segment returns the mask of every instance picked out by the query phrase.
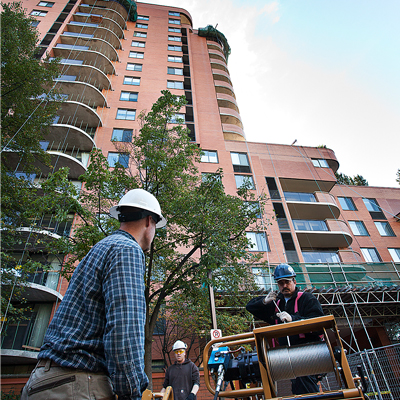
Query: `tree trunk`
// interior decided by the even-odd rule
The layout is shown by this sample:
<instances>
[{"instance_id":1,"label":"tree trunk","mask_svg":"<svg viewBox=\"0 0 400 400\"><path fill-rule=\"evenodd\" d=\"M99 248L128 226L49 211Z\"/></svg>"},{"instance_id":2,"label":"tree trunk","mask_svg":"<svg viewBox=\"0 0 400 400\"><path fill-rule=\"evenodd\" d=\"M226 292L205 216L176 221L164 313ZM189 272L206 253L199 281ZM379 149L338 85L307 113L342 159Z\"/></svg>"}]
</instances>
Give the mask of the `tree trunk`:
<instances>
[{"instance_id":1,"label":"tree trunk","mask_svg":"<svg viewBox=\"0 0 400 400\"><path fill-rule=\"evenodd\" d=\"M145 347L145 372L148 377L149 381L148 389L152 391L153 391L152 378L152 339L151 335L148 334L149 328L148 324L146 328Z\"/></svg>"}]
</instances>

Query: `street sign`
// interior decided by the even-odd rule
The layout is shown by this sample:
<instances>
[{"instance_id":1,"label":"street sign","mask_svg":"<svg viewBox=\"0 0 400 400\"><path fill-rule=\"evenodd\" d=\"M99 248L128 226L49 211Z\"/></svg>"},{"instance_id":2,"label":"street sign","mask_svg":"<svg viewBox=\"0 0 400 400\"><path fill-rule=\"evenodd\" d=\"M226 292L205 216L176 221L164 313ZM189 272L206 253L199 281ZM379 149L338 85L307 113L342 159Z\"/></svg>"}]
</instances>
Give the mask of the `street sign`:
<instances>
[{"instance_id":1,"label":"street sign","mask_svg":"<svg viewBox=\"0 0 400 400\"><path fill-rule=\"evenodd\" d=\"M222 331L219 329L213 329L209 332L211 333L211 337L212 341L214 339L218 339L222 337Z\"/></svg>"}]
</instances>

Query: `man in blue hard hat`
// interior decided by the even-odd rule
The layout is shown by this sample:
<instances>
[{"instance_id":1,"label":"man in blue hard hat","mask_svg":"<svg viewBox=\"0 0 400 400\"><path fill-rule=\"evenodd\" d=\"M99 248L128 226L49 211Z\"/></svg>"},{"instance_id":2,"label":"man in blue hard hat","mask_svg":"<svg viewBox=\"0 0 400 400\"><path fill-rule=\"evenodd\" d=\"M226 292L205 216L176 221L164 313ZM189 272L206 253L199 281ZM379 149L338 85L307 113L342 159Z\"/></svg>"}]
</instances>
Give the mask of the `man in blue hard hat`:
<instances>
[{"instance_id":1,"label":"man in blue hard hat","mask_svg":"<svg viewBox=\"0 0 400 400\"><path fill-rule=\"evenodd\" d=\"M251 300L245 308L257 318L266 322L271 325L323 316L323 311L319 302L315 296L308 292L301 292L297 287L295 278L296 274L293 268L287 264L279 264L274 271L274 278L277 283L280 293L271 290L267 296L260 296ZM302 394L318 392L318 377L313 375L311 376L305 376L292 379L292 393L297 395ZM316 333L311 333L289 336L290 345L302 344L321 340L320 336ZM280 337L278 343L282 346L288 345L287 337Z\"/></svg>"}]
</instances>

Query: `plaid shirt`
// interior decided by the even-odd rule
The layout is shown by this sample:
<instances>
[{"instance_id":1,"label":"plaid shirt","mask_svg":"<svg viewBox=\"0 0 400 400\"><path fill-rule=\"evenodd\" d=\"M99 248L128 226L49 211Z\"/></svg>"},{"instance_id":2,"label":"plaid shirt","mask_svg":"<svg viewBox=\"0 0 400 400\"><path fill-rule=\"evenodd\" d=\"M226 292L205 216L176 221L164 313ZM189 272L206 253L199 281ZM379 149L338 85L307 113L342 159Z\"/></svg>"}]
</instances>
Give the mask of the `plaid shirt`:
<instances>
[{"instance_id":1,"label":"plaid shirt","mask_svg":"<svg viewBox=\"0 0 400 400\"><path fill-rule=\"evenodd\" d=\"M144 371L144 331L146 308L144 293L144 279L145 264L143 251L131 235L124 231L118 230L95 245L77 267L64 297L47 330L38 358L50 358L61 366L93 371L107 371L112 381L115 393L121 396L129 396L133 399L140 399L148 383L148 379Z\"/></svg>"}]
</instances>

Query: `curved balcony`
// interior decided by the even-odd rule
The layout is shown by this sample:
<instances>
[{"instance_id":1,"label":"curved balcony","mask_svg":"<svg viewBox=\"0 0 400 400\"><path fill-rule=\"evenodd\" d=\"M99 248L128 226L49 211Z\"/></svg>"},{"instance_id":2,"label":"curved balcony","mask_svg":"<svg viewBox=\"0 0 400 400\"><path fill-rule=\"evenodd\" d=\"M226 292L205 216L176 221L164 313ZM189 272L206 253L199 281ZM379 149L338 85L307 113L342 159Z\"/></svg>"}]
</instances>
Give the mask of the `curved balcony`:
<instances>
[{"instance_id":1,"label":"curved balcony","mask_svg":"<svg viewBox=\"0 0 400 400\"><path fill-rule=\"evenodd\" d=\"M103 39L116 49L122 49L122 45L120 40L116 34L113 31L101 26L88 26L87 24L75 23L69 23L67 26L68 32L71 32L79 34L86 34L91 35L95 38ZM98 24L93 24L96 25Z\"/></svg>"},{"instance_id":2,"label":"curved balcony","mask_svg":"<svg viewBox=\"0 0 400 400\"><path fill-rule=\"evenodd\" d=\"M85 4L91 6L95 5L99 7L110 9L117 11L122 16L125 21L128 19L128 12L123 5L116 1L92 0L85 0L83 4L82 2L81 5Z\"/></svg>"},{"instance_id":3,"label":"curved balcony","mask_svg":"<svg viewBox=\"0 0 400 400\"><path fill-rule=\"evenodd\" d=\"M222 54L224 54L224 50L221 44L215 41L207 40L207 48L210 49L216 50L222 52Z\"/></svg>"},{"instance_id":4,"label":"curved balcony","mask_svg":"<svg viewBox=\"0 0 400 400\"><path fill-rule=\"evenodd\" d=\"M98 38L85 38L65 35L65 34L60 35L61 40L61 44L72 46L81 46L88 47L87 50L99 52L112 61L119 61L118 53L114 47L108 42L102 39Z\"/></svg>"},{"instance_id":5,"label":"curved balcony","mask_svg":"<svg viewBox=\"0 0 400 400\"><path fill-rule=\"evenodd\" d=\"M111 82L107 76L102 71L95 67L88 65L74 65L67 62L61 62L62 67L61 70L61 75L66 74L76 76L76 81L83 82L87 83L95 87L100 91L105 90L111 90Z\"/></svg>"},{"instance_id":6,"label":"curved balcony","mask_svg":"<svg viewBox=\"0 0 400 400\"><path fill-rule=\"evenodd\" d=\"M234 110L239 113L239 109L236 102L235 98L234 98L231 96L220 93L217 93L217 98L218 106L221 108L228 108Z\"/></svg>"},{"instance_id":7,"label":"curved balcony","mask_svg":"<svg viewBox=\"0 0 400 400\"><path fill-rule=\"evenodd\" d=\"M109 18L103 18L102 16L98 15L83 13L78 13L73 15L73 21L84 23L91 23L98 24L98 26L106 28L114 32L117 37L121 39L124 38L124 31L118 23L113 20Z\"/></svg>"},{"instance_id":8,"label":"curved balcony","mask_svg":"<svg viewBox=\"0 0 400 400\"><path fill-rule=\"evenodd\" d=\"M350 246L353 240L352 236L348 227L344 221L338 220L325 220L328 230L303 230L295 229L296 234L300 245L302 249L313 248L346 248Z\"/></svg>"},{"instance_id":9,"label":"curved balcony","mask_svg":"<svg viewBox=\"0 0 400 400\"><path fill-rule=\"evenodd\" d=\"M66 59L79 60L83 60L84 65L90 65L98 69L107 75L115 74L115 69L110 59L100 52L90 50L71 47L63 47L58 43L53 49L55 57L60 57Z\"/></svg>"},{"instance_id":10,"label":"curved balcony","mask_svg":"<svg viewBox=\"0 0 400 400\"><path fill-rule=\"evenodd\" d=\"M72 125L77 127L88 132L92 131L98 127L102 125L102 121L99 115L95 110L88 106L84 104L78 102L72 101L64 101L61 106L57 113L60 118L59 118L57 123Z\"/></svg>"},{"instance_id":11,"label":"curved balcony","mask_svg":"<svg viewBox=\"0 0 400 400\"><path fill-rule=\"evenodd\" d=\"M243 129L243 125L241 121L239 113L229 108L220 108L219 111L222 124L225 124L236 125L240 128Z\"/></svg>"},{"instance_id":12,"label":"curved balcony","mask_svg":"<svg viewBox=\"0 0 400 400\"><path fill-rule=\"evenodd\" d=\"M224 140L240 141L244 141L246 140L244 132L241 128L235 125L227 124L222 124L222 128L224 136Z\"/></svg>"},{"instance_id":13,"label":"curved balcony","mask_svg":"<svg viewBox=\"0 0 400 400\"><path fill-rule=\"evenodd\" d=\"M229 95L235 98L236 99L235 93L234 93L232 85L229 84L229 83L221 81L214 81L214 82L216 93L221 93Z\"/></svg>"},{"instance_id":14,"label":"curved balcony","mask_svg":"<svg viewBox=\"0 0 400 400\"><path fill-rule=\"evenodd\" d=\"M57 171L61 168L65 167L69 168L69 175L68 175L70 179L78 179L80 175L84 174L86 172L86 168L79 157L79 150L76 150L75 155L71 155L61 152L55 151L51 151L47 152L51 155L51 163L53 167L46 171L47 168L41 168L43 175L47 175L51 172Z\"/></svg>"},{"instance_id":15,"label":"curved balcony","mask_svg":"<svg viewBox=\"0 0 400 400\"><path fill-rule=\"evenodd\" d=\"M31 302L54 302L57 300L62 301L63 297L58 291L42 285L33 283L29 283L26 287L24 293L24 298Z\"/></svg>"},{"instance_id":16,"label":"curved balcony","mask_svg":"<svg viewBox=\"0 0 400 400\"><path fill-rule=\"evenodd\" d=\"M303 220L312 219L324 220L326 219L333 218L337 219L340 215L340 210L336 203L335 198L328 193L318 192L314 194L316 201L302 201L286 200L287 205L292 219L305 219Z\"/></svg>"},{"instance_id":17,"label":"curved balcony","mask_svg":"<svg viewBox=\"0 0 400 400\"><path fill-rule=\"evenodd\" d=\"M334 185L335 185L335 181L331 180L330 181L305 179L287 178L279 178L282 188L283 192L303 192L312 193L321 191L324 192L330 192Z\"/></svg>"},{"instance_id":18,"label":"curved balcony","mask_svg":"<svg viewBox=\"0 0 400 400\"><path fill-rule=\"evenodd\" d=\"M232 84L229 73L219 70L213 70L212 72L214 81L223 81L229 83L231 86Z\"/></svg>"},{"instance_id":19,"label":"curved balcony","mask_svg":"<svg viewBox=\"0 0 400 400\"><path fill-rule=\"evenodd\" d=\"M226 60L224 56L221 52L214 50L209 50L209 54L210 62L214 62L212 61L217 60L224 62L226 66Z\"/></svg>"},{"instance_id":20,"label":"curved balcony","mask_svg":"<svg viewBox=\"0 0 400 400\"><path fill-rule=\"evenodd\" d=\"M222 62L218 60L212 59L214 60L210 60L210 64L212 69L215 70L220 70L224 71L229 74L229 71L227 67L225 62Z\"/></svg>"},{"instance_id":21,"label":"curved balcony","mask_svg":"<svg viewBox=\"0 0 400 400\"><path fill-rule=\"evenodd\" d=\"M55 86L62 94L67 95L69 100L79 102L95 108L98 107L107 107L107 101L104 95L95 87L85 82L73 81L58 79Z\"/></svg>"},{"instance_id":22,"label":"curved balcony","mask_svg":"<svg viewBox=\"0 0 400 400\"><path fill-rule=\"evenodd\" d=\"M46 139L51 147L52 148L59 148L64 145L65 141L72 143L83 152L89 152L95 147L95 143L92 137L87 133L83 130L75 126L64 124L54 124L50 126L50 131Z\"/></svg>"},{"instance_id":23,"label":"curved balcony","mask_svg":"<svg viewBox=\"0 0 400 400\"><path fill-rule=\"evenodd\" d=\"M101 16L103 19L106 18L110 19L116 22L120 26L122 30L126 29L126 20L116 9L97 7L97 5L90 5L81 3L78 7L78 12L83 13L87 13L91 15Z\"/></svg>"}]
</instances>

